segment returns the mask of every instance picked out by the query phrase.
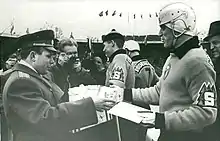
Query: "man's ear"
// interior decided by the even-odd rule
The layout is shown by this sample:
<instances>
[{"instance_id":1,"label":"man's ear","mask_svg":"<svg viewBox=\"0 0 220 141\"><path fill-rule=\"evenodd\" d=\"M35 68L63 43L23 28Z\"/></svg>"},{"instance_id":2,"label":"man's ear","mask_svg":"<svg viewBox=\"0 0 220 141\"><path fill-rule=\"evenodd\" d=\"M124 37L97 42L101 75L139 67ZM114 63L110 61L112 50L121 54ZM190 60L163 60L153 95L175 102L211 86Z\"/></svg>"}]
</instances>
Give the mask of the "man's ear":
<instances>
[{"instance_id":1,"label":"man's ear","mask_svg":"<svg viewBox=\"0 0 220 141\"><path fill-rule=\"evenodd\" d=\"M36 52L32 51L30 53L30 58L34 63L36 60Z\"/></svg>"},{"instance_id":2,"label":"man's ear","mask_svg":"<svg viewBox=\"0 0 220 141\"><path fill-rule=\"evenodd\" d=\"M114 45L116 44L114 40L111 40L112 47L116 46Z\"/></svg>"}]
</instances>

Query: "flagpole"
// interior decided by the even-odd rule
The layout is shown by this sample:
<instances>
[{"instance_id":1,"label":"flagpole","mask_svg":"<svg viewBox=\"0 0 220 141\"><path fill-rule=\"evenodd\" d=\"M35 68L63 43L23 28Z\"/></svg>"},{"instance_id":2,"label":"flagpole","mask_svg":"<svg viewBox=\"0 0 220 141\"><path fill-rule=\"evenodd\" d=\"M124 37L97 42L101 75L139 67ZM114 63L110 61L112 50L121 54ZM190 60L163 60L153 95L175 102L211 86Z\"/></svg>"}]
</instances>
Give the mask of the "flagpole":
<instances>
[{"instance_id":1,"label":"flagpole","mask_svg":"<svg viewBox=\"0 0 220 141\"><path fill-rule=\"evenodd\" d=\"M132 14L132 18L133 20L132 20L133 22L132 22L132 32L133 32L133 39L134 39L134 32L135 32L135 18L134 18L134 14ZM133 18L134 18L134 19Z\"/></svg>"},{"instance_id":2,"label":"flagpole","mask_svg":"<svg viewBox=\"0 0 220 141\"><path fill-rule=\"evenodd\" d=\"M129 23L129 11L128 13L128 25Z\"/></svg>"}]
</instances>

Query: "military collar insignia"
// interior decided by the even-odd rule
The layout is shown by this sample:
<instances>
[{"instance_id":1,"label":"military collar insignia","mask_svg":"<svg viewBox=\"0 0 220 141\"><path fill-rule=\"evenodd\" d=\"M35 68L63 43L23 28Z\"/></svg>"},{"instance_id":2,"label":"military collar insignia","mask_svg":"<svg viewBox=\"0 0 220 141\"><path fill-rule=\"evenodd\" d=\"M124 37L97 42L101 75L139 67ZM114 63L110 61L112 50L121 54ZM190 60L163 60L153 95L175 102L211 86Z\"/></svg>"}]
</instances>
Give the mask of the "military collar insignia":
<instances>
[{"instance_id":1,"label":"military collar insignia","mask_svg":"<svg viewBox=\"0 0 220 141\"><path fill-rule=\"evenodd\" d=\"M30 78L30 76L37 78L43 82L45 84L51 88L52 87L51 84L42 77L37 73L30 68L22 64L19 64L19 63L15 65L15 67L14 71L18 71L19 73L19 77L26 78Z\"/></svg>"},{"instance_id":2,"label":"military collar insignia","mask_svg":"<svg viewBox=\"0 0 220 141\"><path fill-rule=\"evenodd\" d=\"M30 75L26 73L19 71L18 72L18 76L21 78L30 78Z\"/></svg>"}]
</instances>

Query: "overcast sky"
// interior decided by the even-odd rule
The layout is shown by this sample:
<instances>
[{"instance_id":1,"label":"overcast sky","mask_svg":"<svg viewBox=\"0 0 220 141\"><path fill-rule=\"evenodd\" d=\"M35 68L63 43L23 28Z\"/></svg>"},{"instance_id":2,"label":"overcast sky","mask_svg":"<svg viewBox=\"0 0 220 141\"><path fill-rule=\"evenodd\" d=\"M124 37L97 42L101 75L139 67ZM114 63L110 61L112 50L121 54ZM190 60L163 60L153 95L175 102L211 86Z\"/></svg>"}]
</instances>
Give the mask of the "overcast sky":
<instances>
[{"instance_id":1,"label":"overcast sky","mask_svg":"<svg viewBox=\"0 0 220 141\"><path fill-rule=\"evenodd\" d=\"M5 32L9 33L11 28L7 28L13 20L15 26L14 31L19 34L25 34L26 29L29 28L30 33L38 30L45 25L45 23L59 27L63 30L65 36L69 37L71 31L75 38L85 38L89 36L100 38L102 34L109 32L113 28L124 34L137 35L158 34L159 27L157 18L155 14L157 12L165 5L171 2L178 2L175 0L0 0L0 32L7 29ZM220 20L220 0L178 0L184 2L193 7L197 15L197 26L199 31L207 31L211 22L216 20ZM109 15L107 16L99 17L99 12L109 10ZM111 16L114 10L116 10L116 16ZM122 17L118 17L120 12L122 12ZM136 14L136 19L133 18L133 14ZM143 19L141 19L141 14L143 15ZM151 14L151 19L149 16Z\"/></svg>"}]
</instances>

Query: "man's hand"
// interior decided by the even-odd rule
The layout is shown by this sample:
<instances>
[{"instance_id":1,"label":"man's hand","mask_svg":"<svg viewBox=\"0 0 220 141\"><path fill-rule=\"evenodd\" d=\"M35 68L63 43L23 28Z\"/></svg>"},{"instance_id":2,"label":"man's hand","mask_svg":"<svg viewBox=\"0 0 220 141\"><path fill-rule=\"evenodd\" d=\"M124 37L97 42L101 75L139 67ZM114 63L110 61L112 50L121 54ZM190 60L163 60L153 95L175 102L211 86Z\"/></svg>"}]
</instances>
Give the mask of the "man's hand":
<instances>
[{"instance_id":1,"label":"man's hand","mask_svg":"<svg viewBox=\"0 0 220 141\"><path fill-rule=\"evenodd\" d=\"M115 101L109 99L97 97L91 97L94 103L97 110L98 111L108 110L112 108L116 103Z\"/></svg>"}]
</instances>

